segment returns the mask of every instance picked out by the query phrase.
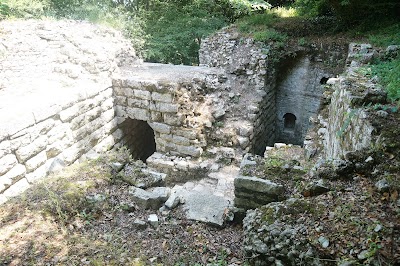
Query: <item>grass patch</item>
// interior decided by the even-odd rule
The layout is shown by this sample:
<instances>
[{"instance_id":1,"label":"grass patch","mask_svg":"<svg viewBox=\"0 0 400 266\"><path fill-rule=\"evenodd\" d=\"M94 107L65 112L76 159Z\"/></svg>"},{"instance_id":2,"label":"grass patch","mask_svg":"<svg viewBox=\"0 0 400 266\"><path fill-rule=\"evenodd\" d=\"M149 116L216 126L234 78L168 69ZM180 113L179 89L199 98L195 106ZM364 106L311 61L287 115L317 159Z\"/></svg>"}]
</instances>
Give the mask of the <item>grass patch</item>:
<instances>
[{"instance_id":1,"label":"grass patch","mask_svg":"<svg viewBox=\"0 0 400 266\"><path fill-rule=\"evenodd\" d=\"M373 76L376 75L379 77L381 83L386 89L388 93L388 98L393 102L399 102L400 98L400 57L389 61L381 61L375 64L371 65L371 73Z\"/></svg>"}]
</instances>

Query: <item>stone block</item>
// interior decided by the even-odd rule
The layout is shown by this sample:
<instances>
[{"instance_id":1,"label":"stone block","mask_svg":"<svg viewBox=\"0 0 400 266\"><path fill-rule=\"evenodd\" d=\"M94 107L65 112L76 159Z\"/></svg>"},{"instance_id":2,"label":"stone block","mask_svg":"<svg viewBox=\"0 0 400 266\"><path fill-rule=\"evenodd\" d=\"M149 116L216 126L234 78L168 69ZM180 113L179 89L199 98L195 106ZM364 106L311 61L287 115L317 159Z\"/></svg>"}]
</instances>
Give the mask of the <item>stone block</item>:
<instances>
[{"instance_id":1,"label":"stone block","mask_svg":"<svg viewBox=\"0 0 400 266\"><path fill-rule=\"evenodd\" d=\"M115 101L117 105L127 106L127 97L123 96L115 96Z\"/></svg>"},{"instance_id":2,"label":"stone block","mask_svg":"<svg viewBox=\"0 0 400 266\"><path fill-rule=\"evenodd\" d=\"M1 158L0 159L0 175L2 175L9 171L12 168L18 163L16 156L13 154L8 154Z\"/></svg>"},{"instance_id":3,"label":"stone block","mask_svg":"<svg viewBox=\"0 0 400 266\"><path fill-rule=\"evenodd\" d=\"M177 104L168 103L160 102L156 102L156 107L157 111L168 113L177 113L178 111L179 105Z\"/></svg>"},{"instance_id":4,"label":"stone block","mask_svg":"<svg viewBox=\"0 0 400 266\"><path fill-rule=\"evenodd\" d=\"M131 194L132 199L137 203L139 207L141 207L145 209L152 209L156 210L160 208L165 202L168 198L170 193L170 189L165 187L157 187L152 189L148 191L138 188L134 187L130 187L129 190L129 194Z\"/></svg>"},{"instance_id":5,"label":"stone block","mask_svg":"<svg viewBox=\"0 0 400 266\"><path fill-rule=\"evenodd\" d=\"M0 192L7 188L11 185L19 180L24 177L25 173L26 173L26 169L24 165L19 164L15 166L5 174L1 176L0 177Z\"/></svg>"},{"instance_id":6,"label":"stone block","mask_svg":"<svg viewBox=\"0 0 400 266\"><path fill-rule=\"evenodd\" d=\"M11 153L11 142L7 140L0 142L0 158L1 158L7 154Z\"/></svg>"},{"instance_id":7,"label":"stone block","mask_svg":"<svg viewBox=\"0 0 400 266\"><path fill-rule=\"evenodd\" d=\"M77 104L76 104L64 110L59 113L60 120L63 122L68 122L72 120L74 118L81 114L81 107L83 107L83 104L81 103Z\"/></svg>"},{"instance_id":8,"label":"stone block","mask_svg":"<svg viewBox=\"0 0 400 266\"><path fill-rule=\"evenodd\" d=\"M135 108L127 107L126 110L127 114L130 118L144 121L148 121L150 117L150 114L148 110L139 108Z\"/></svg>"},{"instance_id":9,"label":"stone block","mask_svg":"<svg viewBox=\"0 0 400 266\"><path fill-rule=\"evenodd\" d=\"M33 171L33 172L26 174L25 176L29 183L33 183L43 178L47 175L47 165L43 165L41 166Z\"/></svg>"},{"instance_id":10,"label":"stone block","mask_svg":"<svg viewBox=\"0 0 400 266\"><path fill-rule=\"evenodd\" d=\"M77 142L79 143L76 143L70 147L64 150L59 156L61 156L60 158L64 160L68 165L73 163L74 162L81 156L84 154L84 147L81 147L81 143Z\"/></svg>"},{"instance_id":11,"label":"stone block","mask_svg":"<svg viewBox=\"0 0 400 266\"><path fill-rule=\"evenodd\" d=\"M234 180L235 191L235 195L243 194L254 195L254 193L260 193L264 197L271 198L271 201L278 201L284 197L285 190L283 186L265 179L255 177L239 176Z\"/></svg>"},{"instance_id":12,"label":"stone block","mask_svg":"<svg viewBox=\"0 0 400 266\"><path fill-rule=\"evenodd\" d=\"M46 135L54 126L56 121L53 119L48 119L46 120L41 122L37 124L32 127L28 128L27 131L30 135L31 139L35 139L41 135Z\"/></svg>"},{"instance_id":13,"label":"stone block","mask_svg":"<svg viewBox=\"0 0 400 266\"><path fill-rule=\"evenodd\" d=\"M128 107L133 107L137 108L148 109L150 104L148 100L139 99L135 98L132 98L128 99Z\"/></svg>"},{"instance_id":14,"label":"stone block","mask_svg":"<svg viewBox=\"0 0 400 266\"><path fill-rule=\"evenodd\" d=\"M74 130L75 130L81 127L99 117L102 112L101 108L99 107L94 107L94 108L87 112L82 114L75 118L71 120L71 129Z\"/></svg>"},{"instance_id":15,"label":"stone block","mask_svg":"<svg viewBox=\"0 0 400 266\"><path fill-rule=\"evenodd\" d=\"M42 136L38 138L35 141L28 145L20 148L16 151L16 155L20 163L24 163L27 160L31 158L45 149L48 143L47 136Z\"/></svg>"},{"instance_id":16,"label":"stone block","mask_svg":"<svg viewBox=\"0 0 400 266\"><path fill-rule=\"evenodd\" d=\"M246 137L242 137L238 136L237 139L239 145L243 150L244 148L245 150L246 146L247 148L250 142L248 138Z\"/></svg>"},{"instance_id":17,"label":"stone block","mask_svg":"<svg viewBox=\"0 0 400 266\"><path fill-rule=\"evenodd\" d=\"M238 130L238 134L244 137L246 137L250 136L253 132L253 127L254 126L250 125L243 124L239 126Z\"/></svg>"},{"instance_id":18,"label":"stone block","mask_svg":"<svg viewBox=\"0 0 400 266\"><path fill-rule=\"evenodd\" d=\"M149 214L148 220L149 224L154 228L157 228L159 225L159 220L157 215L155 214L151 214L150 216Z\"/></svg>"},{"instance_id":19,"label":"stone block","mask_svg":"<svg viewBox=\"0 0 400 266\"><path fill-rule=\"evenodd\" d=\"M155 101L163 102L168 103L172 103L173 99L172 95L169 93L163 93L153 92L151 95L152 100Z\"/></svg>"},{"instance_id":20,"label":"stone block","mask_svg":"<svg viewBox=\"0 0 400 266\"><path fill-rule=\"evenodd\" d=\"M16 112L14 115L12 112L8 112L9 115L5 117L0 117L0 136L3 140L6 137L11 136L22 130L31 126L35 124L35 119L33 115L33 113L29 112L22 114L20 112Z\"/></svg>"},{"instance_id":21,"label":"stone block","mask_svg":"<svg viewBox=\"0 0 400 266\"><path fill-rule=\"evenodd\" d=\"M152 122L148 124L150 125L150 127L155 131L159 133L166 134L170 134L171 130L171 126L161 123L156 122Z\"/></svg>"},{"instance_id":22,"label":"stone block","mask_svg":"<svg viewBox=\"0 0 400 266\"><path fill-rule=\"evenodd\" d=\"M15 197L16 196L20 194L26 190L31 186L25 178L22 179L12 185L11 187L4 191L3 196L7 198Z\"/></svg>"},{"instance_id":23,"label":"stone block","mask_svg":"<svg viewBox=\"0 0 400 266\"><path fill-rule=\"evenodd\" d=\"M56 104L52 104L51 106L45 106L45 105L38 107L33 110L33 113L35 120L36 123L43 121L48 118L53 116L61 112L62 109L60 105Z\"/></svg>"},{"instance_id":24,"label":"stone block","mask_svg":"<svg viewBox=\"0 0 400 266\"><path fill-rule=\"evenodd\" d=\"M184 120L184 116L180 114L177 114L165 113L163 117L164 122L167 124L175 126L181 126Z\"/></svg>"},{"instance_id":25,"label":"stone block","mask_svg":"<svg viewBox=\"0 0 400 266\"><path fill-rule=\"evenodd\" d=\"M42 151L37 155L33 157L30 159L25 163L26 167L28 173L33 171L46 162L47 158L46 151Z\"/></svg>"},{"instance_id":26,"label":"stone block","mask_svg":"<svg viewBox=\"0 0 400 266\"><path fill-rule=\"evenodd\" d=\"M126 108L125 106L121 106L117 105L116 107L115 105L115 115L119 117L126 117L127 115Z\"/></svg>"},{"instance_id":27,"label":"stone block","mask_svg":"<svg viewBox=\"0 0 400 266\"><path fill-rule=\"evenodd\" d=\"M184 137L174 135L172 139L173 142L179 145L189 146L190 144L190 140Z\"/></svg>"},{"instance_id":28,"label":"stone block","mask_svg":"<svg viewBox=\"0 0 400 266\"><path fill-rule=\"evenodd\" d=\"M177 145L177 147L176 151L180 153L185 155L189 155L194 157L198 157L202 154L203 150L202 148L193 146L187 146Z\"/></svg>"},{"instance_id":29,"label":"stone block","mask_svg":"<svg viewBox=\"0 0 400 266\"><path fill-rule=\"evenodd\" d=\"M138 90L136 89L132 92L134 92L134 96L137 98L145 100L151 100L151 93L150 91L142 90Z\"/></svg>"},{"instance_id":30,"label":"stone block","mask_svg":"<svg viewBox=\"0 0 400 266\"><path fill-rule=\"evenodd\" d=\"M161 112L153 111L151 111L151 121L154 122L163 122L163 116ZM169 124L168 122L167 124Z\"/></svg>"},{"instance_id":31,"label":"stone block","mask_svg":"<svg viewBox=\"0 0 400 266\"><path fill-rule=\"evenodd\" d=\"M171 132L175 135L178 135L189 139L192 140L193 140L197 139L198 133L198 131L194 129L192 130L178 129L176 129Z\"/></svg>"}]
</instances>

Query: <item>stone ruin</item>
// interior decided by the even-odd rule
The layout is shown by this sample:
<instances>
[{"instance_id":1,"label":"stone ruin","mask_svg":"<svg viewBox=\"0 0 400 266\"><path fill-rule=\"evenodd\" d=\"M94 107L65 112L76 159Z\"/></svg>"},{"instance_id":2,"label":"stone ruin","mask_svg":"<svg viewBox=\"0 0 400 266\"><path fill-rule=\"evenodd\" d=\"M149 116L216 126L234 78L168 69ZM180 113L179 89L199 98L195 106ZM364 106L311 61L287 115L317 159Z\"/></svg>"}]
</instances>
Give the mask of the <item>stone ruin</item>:
<instances>
[{"instance_id":1,"label":"stone ruin","mask_svg":"<svg viewBox=\"0 0 400 266\"><path fill-rule=\"evenodd\" d=\"M317 114L324 85L329 78L337 74L328 64L343 65L346 47L323 47L307 53L299 49L296 57L286 59L284 67L275 68L273 62L274 56L271 50L256 43L252 39L240 37L234 29L225 29L202 41L200 52L200 66L180 66L146 63L137 57L129 42L118 31L84 22L64 21L1 21L0 29L0 201L4 201L26 189L31 183L66 166L85 159L95 158L101 152L124 146L128 148L134 158L147 162L149 168L166 174L165 183L174 184L201 179L199 183L188 185L195 191L196 187L209 183L214 184L214 189L203 193L219 197L230 206L233 201L233 181L238 174L240 161L246 153L262 155L267 147L279 142L302 145L310 125L309 118Z\"/></svg>"}]
</instances>

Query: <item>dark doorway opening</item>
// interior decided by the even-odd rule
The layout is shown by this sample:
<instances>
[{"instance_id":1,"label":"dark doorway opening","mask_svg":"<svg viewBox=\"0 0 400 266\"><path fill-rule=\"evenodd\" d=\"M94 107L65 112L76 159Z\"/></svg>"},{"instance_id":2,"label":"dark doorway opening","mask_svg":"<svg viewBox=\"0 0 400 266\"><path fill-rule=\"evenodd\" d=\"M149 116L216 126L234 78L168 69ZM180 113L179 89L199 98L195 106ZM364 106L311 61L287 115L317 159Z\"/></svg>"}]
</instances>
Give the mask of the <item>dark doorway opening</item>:
<instances>
[{"instance_id":1,"label":"dark doorway opening","mask_svg":"<svg viewBox=\"0 0 400 266\"><path fill-rule=\"evenodd\" d=\"M295 128L296 123L296 119L297 119L295 115L291 113L287 113L283 116L284 120L284 130L289 130L293 131Z\"/></svg>"},{"instance_id":2,"label":"dark doorway opening","mask_svg":"<svg viewBox=\"0 0 400 266\"><path fill-rule=\"evenodd\" d=\"M133 159L139 159L145 162L147 158L151 156L156 150L156 146L154 134L153 130L146 121L139 120L128 118L121 124L121 128L124 133L123 143L130 151Z\"/></svg>"},{"instance_id":3,"label":"dark doorway opening","mask_svg":"<svg viewBox=\"0 0 400 266\"><path fill-rule=\"evenodd\" d=\"M324 77L322 79L321 77L320 84L322 85L326 84L329 79L330 78Z\"/></svg>"}]
</instances>

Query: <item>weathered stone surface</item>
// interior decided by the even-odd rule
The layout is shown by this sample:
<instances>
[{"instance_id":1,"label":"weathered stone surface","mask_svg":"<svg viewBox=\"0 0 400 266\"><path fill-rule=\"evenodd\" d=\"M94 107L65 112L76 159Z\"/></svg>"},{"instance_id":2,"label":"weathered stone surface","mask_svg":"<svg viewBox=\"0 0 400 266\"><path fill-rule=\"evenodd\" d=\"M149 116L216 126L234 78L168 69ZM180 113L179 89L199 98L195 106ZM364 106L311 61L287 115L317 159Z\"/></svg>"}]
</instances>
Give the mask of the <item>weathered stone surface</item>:
<instances>
[{"instance_id":1,"label":"weathered stone surface","mask_svg":"<svg viewBox=\"0 0 400 266\"><path fill-rule=\"evenodd\" d=\"M285 190L283 186L270 181L255 177L239 176L236 177L234 182L235 190L235 206L239 208L249 209L253 209L265 204L272 202L284 200L285 196Z\"/></svg>"},{"instance_id":2,"label":"weathered stone surface","mask_svg":"<svg viewBox=\"0 0 400 266\"><path fill-rule=\"evenodd\" d=\"M216 225L221 226L225 223L225 213L229 205L228 200L222 197L216 196L212 194L211 195L205 191L191 191L190 195L184 196L185 202L184 207L187 212L187 218L193 220L199 221Z\"/></svg>"},{"instance_id":3,"label":"weathered stone surface","mask_svg":"<svg viewBox=\"0 0 400 266\"><path fill-rule=\"evenodd\" d=\"M154 228L157 228L159 225L159 220L157 215L155 214L151 214L150 216L149 214L148 220L149 224Z\"/></svg>"},{"instance_id":4,"label":"weathered stone surface","mask_svg":"<svg viewBox=\"0 0 400 266\"><path fill-rule=\"evenodd\" d=\"M311 208L310 202L298 199L290 199L284 202L277 202L271 203L258 209L248 211L243 223L244 233L245 233L244 248L246 254L250 259L251 265L270 265L279 261L285 261L285 265L321 265L318 252L306 237L306 227L301 223L294 223L285 220L286 215L294 215L302 213Z\"/></svg>"},{"instance_id":5,"label":"weathered stone surface","mask_svg":"<svg viewBox=\"0 0 400 266\"><path fill-rule=\"evenodd\" d=\"M26 169L24 165L18 164L10 170L5 174L1 176L0 177L0 192L4 191L4 190L13 184L17 181L24 177L25 173L26 173Z\"/></svg>"},{"instance_id":6,"label":"weathered stone surface","mask_svg":"<svg viewBox=\"0 0 400 266\"><path fill-rule=\"evenodd\" d=\"M46 151L43 151L39 153L39 154L32 158L27 161L26 164L27 171L30 172L36 169L40 166L46 162L47 158Z\"/></svg>"},{"instance_id":7,"label":"weathered stone surface","mask_svg":"<svg viewBox=\"0 0 400 266\"><path fill-rule=\"evenodd\" d=\"M45 136L41 136L29 145L22 147L16 151L16 153L17 157L20 162L24 162L35 155L44 150L47 144L47 137Z\"/></svg>"},{"instance_id":8,"label":"weathered stone surface","mask_svg":"<svg viewBox=\"0 0 400 266\"><path fill-rule=\"evenodd\" d=\"M0 159L0 176L7 172L8 171L18 163L17 160L16 156L12 154L8 154Z\"/></svg>"},{"instance_id":9,"label":"weathered stone surface","mask_svg":"<svg viewBox=\"0 0 400 266\"><path fill-rule=\"evenodd\" d=\"M157 187L152 189L148 191L138 188L134 187L130 187L129 191L132 196L132 199L141 207L147 209L152 209L156 210L160 208L165 202L168 198L170 192L168 188L164 187Z\"/></svg>"},{"instance_id":10,"label":"weathered stone surface","mask_svg":"<svg viewBox=\"0 0 400 266\"><path fill-rule=\"evenodd\" d=\"M169 134L171 131L171 126L161 123L153 122L155 123L149 123L149 124L152 128L153 130L163 134Z\"/></svg>"}]
</instances>

